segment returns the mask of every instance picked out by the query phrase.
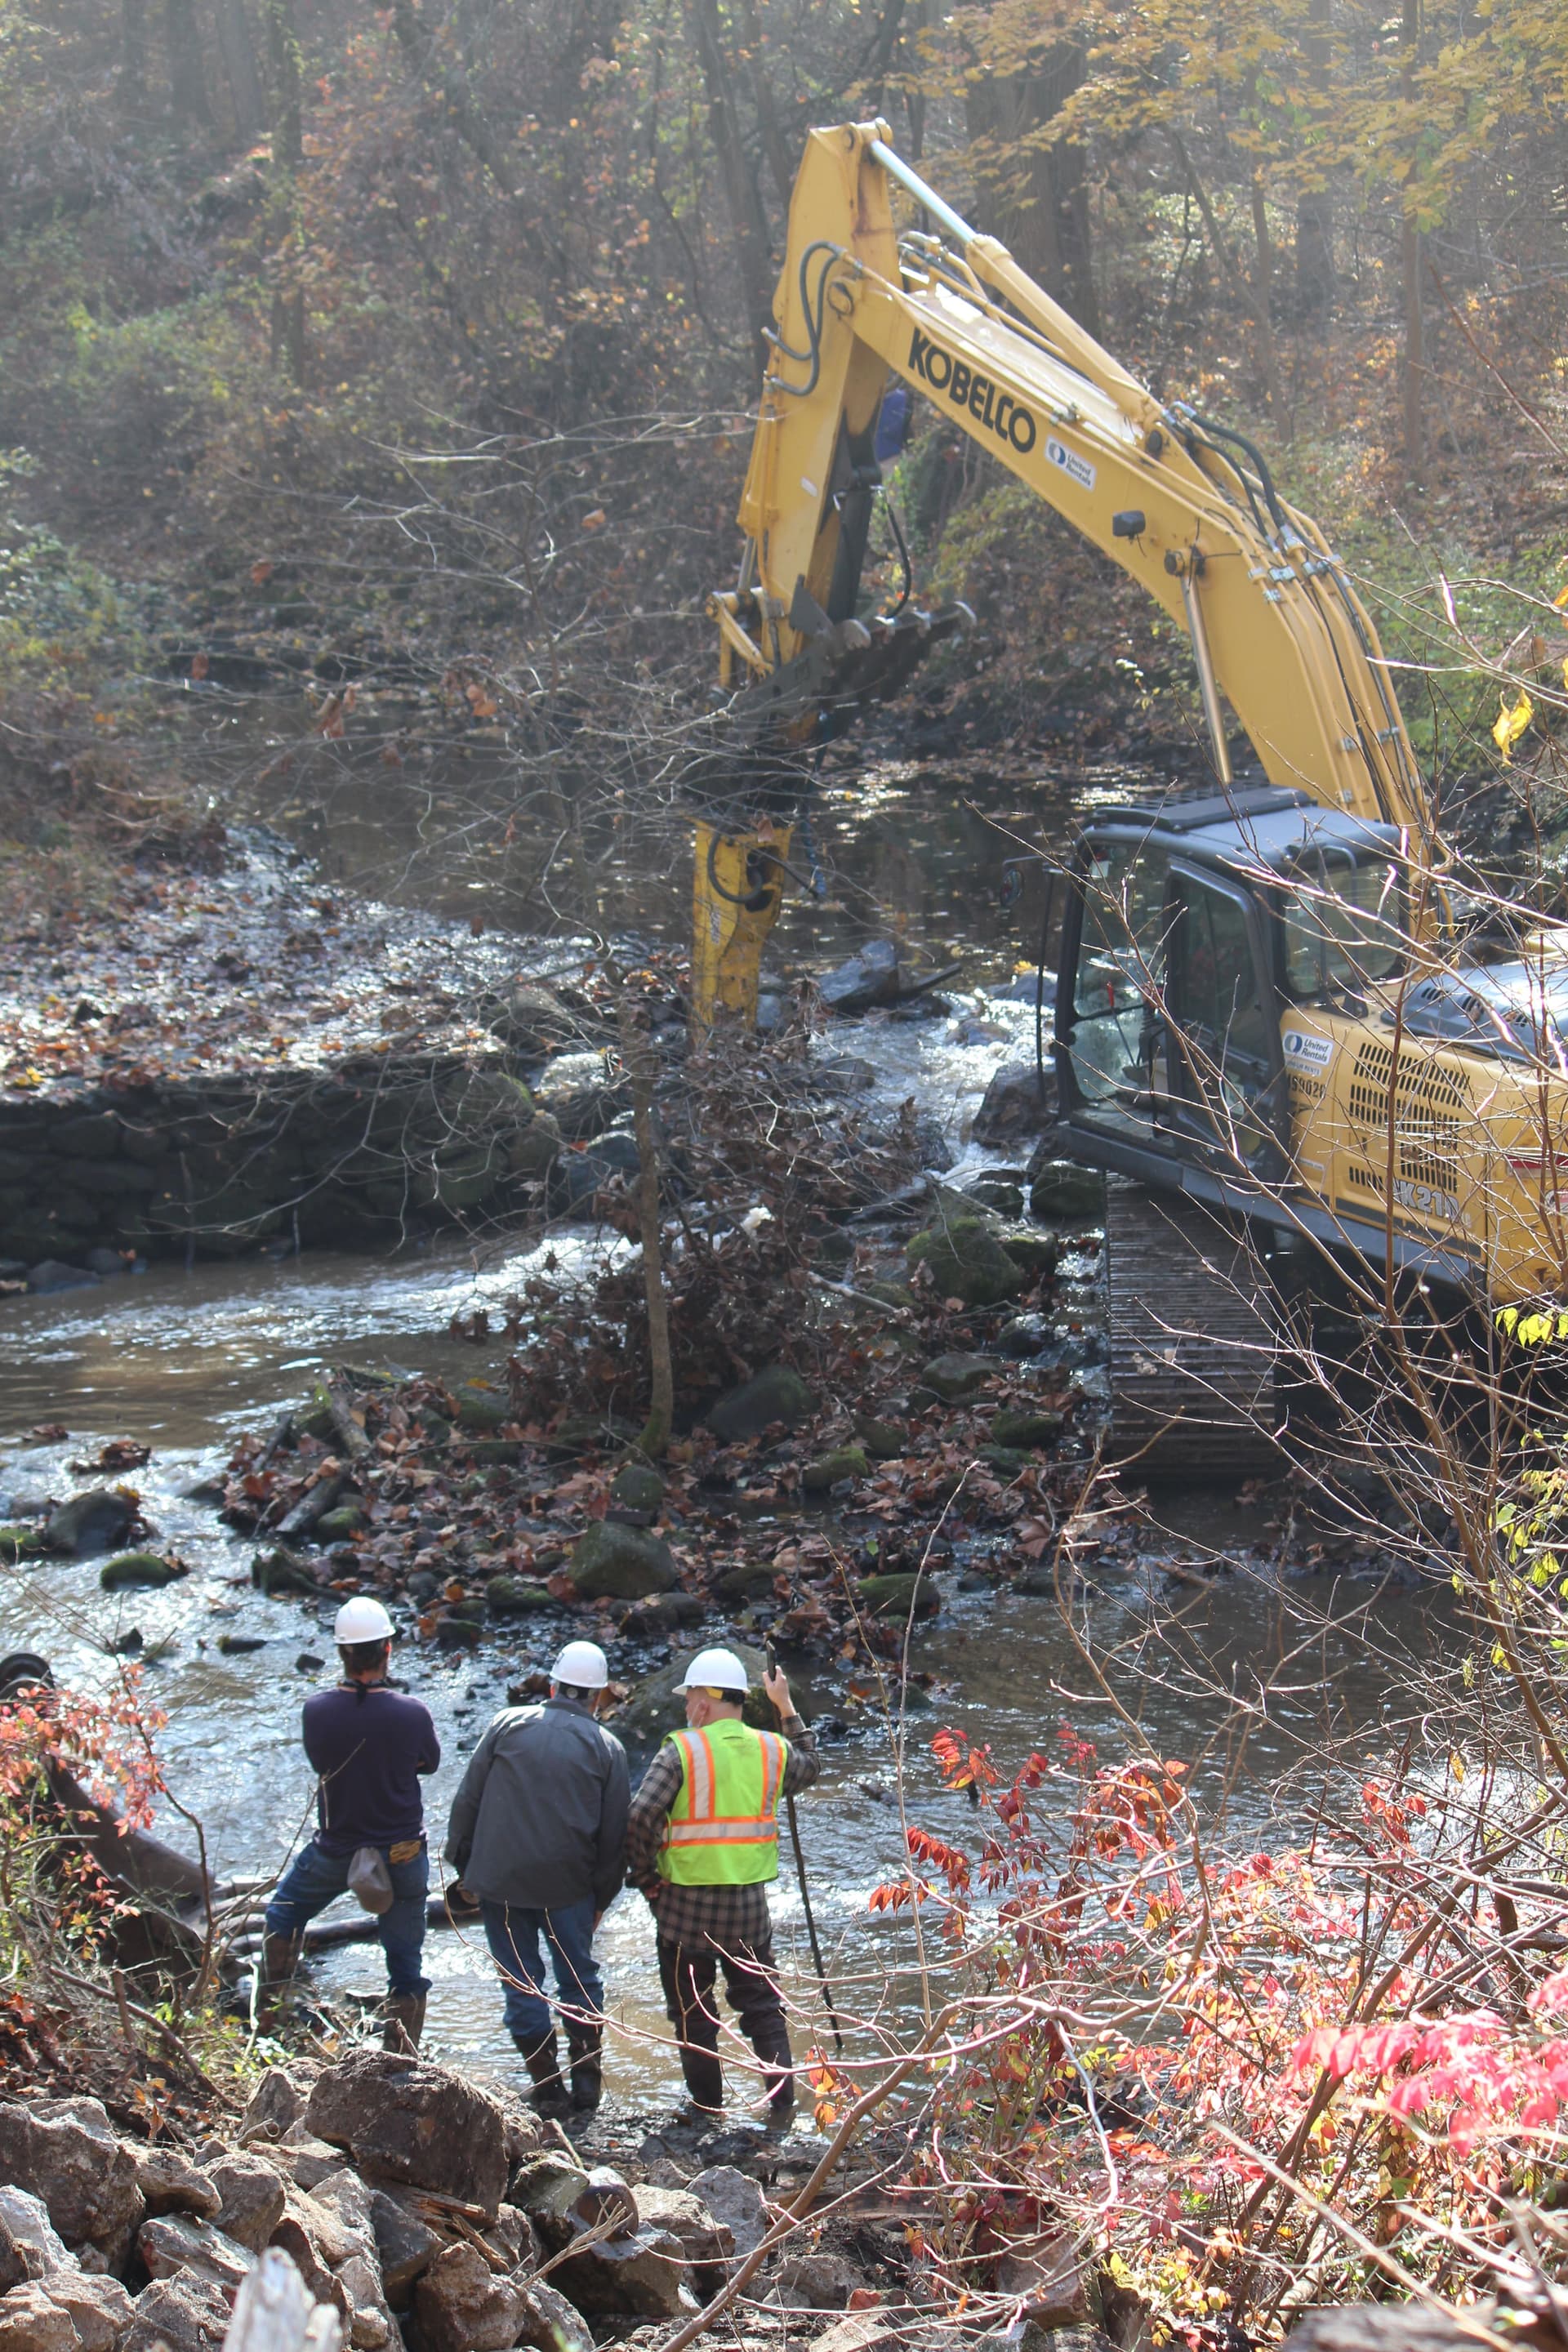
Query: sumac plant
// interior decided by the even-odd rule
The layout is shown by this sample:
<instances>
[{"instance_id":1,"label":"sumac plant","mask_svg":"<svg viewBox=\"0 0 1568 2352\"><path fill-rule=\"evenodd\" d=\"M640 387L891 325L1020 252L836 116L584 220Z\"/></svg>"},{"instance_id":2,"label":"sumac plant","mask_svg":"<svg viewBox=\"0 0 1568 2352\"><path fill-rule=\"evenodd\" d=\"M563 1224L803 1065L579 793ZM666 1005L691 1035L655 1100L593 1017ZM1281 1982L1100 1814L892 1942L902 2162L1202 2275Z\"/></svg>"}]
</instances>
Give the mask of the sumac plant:
<instances>
[{"instance_id":1,"label":"sumac plant","mask_svg":"<svg viewBox=\"0 0 1568 2352\"><path fill-rule=\"evenodd\" d=\"M113 1807L123 1834L149 1824L162 1783L152 1741L166 1718L142 1700L136 1669L131 1669L116 1690L96 1696L43 1687L25 1689L0 1707L0 1952L8 1979L47 1969L52 1959L92 1959L126 1906L88 1848L69 1808L65 1774L98 1805Z\"/></svg>"},{"instance_id":2,"label":"sumac plant","mask_svg":"<svg viewBox=\"0 0 1568 2352\"><path fill-rule=\"evenodd\" d=\"M1439 1768L1348 1782L1338 1819L1321 1803L1308 1843L1226 1853L1214 1847L1182 1763L1152 1757L1109 1763L1067 1726L1007 1780L986 1749L946 1729L931 1744L946 1788L971 1795L974 1832L962 1847L911 1825L905 1874L872 1893L874 1911L919 1914L927 1969L959 1975L964 2017L936 2068L915 2174L946 2219L921 2240L933 2293L978 2317L1040 2307L1082 2271L1110 2314L1141 2302L1156 2341L1214 2348L1270 2338L1300 2303L1415 2292L1467 2302L1518 2259L1518 2200L1553 2203L1568 2143L1568 1969L1552 1974L1563 1803L1531 1789L1507 1830L1445 1748ZM1531 2253L1549 2273L1567 2252L1538 2211Z\"/></svg>"}]
</instances>

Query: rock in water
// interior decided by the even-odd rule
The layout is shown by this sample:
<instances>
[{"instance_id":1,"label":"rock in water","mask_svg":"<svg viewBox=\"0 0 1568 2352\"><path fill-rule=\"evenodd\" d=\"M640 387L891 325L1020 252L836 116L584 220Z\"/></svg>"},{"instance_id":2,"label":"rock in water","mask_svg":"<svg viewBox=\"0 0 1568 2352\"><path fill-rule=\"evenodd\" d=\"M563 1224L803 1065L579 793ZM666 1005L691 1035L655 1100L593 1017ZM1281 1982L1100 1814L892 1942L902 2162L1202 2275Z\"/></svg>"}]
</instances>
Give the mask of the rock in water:
<instances>
[{"instance_id":1,"label":"rock in water","mask_svg":"<svg viewBox=\"0 0 1568 2352\"><path fill-rule=\"evenodd\" d=\"M100 1571L100 1585L106 1591L134 1587L158 1588L182 1579L190 1572L184 1563L148 1552L132 1552L115 1556L104 1563Z\"/></svg>"},{"instance_id":2,"label":"rock in water","mask_svg":"<svg viewBox=\"0 0 1568 2352\"><path fill-rule=\"evenodd\" d=\"M141 2222L145 2210L132 2159L121 2144L100 2101L83 2098L0 2105L0 2179L29 2191L42 2200L52 2225L68 2245L92 2244L117 2262Z\"/></svg>"},{"instance_id":3,"label":"rock in water","mask_svg":"<svg viewBox=\"0 0 1568 2352\"><path fill-rule=\"evenodd\" d=\"M1100 1222L1104 1214L1104 1176L1100 1171L1085 1168L1068 1160L1037 1151L1028 1167L1029 1202L1032 1213L1037 1216Z\"/></svg>"},{"instance_id":4,"label":"rock in water","mask_svg":"<svg viewBox=\"0 0 1568 2352\"><path fill-rule=\"evenodd\" d=\"M975 1396L991 1380L1005 1372L1009 1367L998 1358L952 1351L931 1360L925 1365L921 1375L922 1382L944 1402L956 1403Z\"/></svg>"},{"instance_id":5,"label":"rock in water","mask_svg":"<svg viewBox=\"0 0 1568 2352\"><path fill-rule=\"evenodd\" d=\"M45 1536L50 1550L79 1556L109 1550L124 1537L135 1519L134 1505L122 1490L108 1487L90 1489L75 1496L53 1512L46 1524Z\"/></svg>"},{"instance_id":6,"label":"rock in water","mask_svg":"<svg viewBox=\"0 0 1568 2352\"><path fill-rule=\"evenodd\" d=\"M502 1615L522 1615L559 1606L544 1584L502 1573L488 1579L485 1592L486 1606L493 1613Z\"/></svg>"},{"instance_id":7,"label":"rock in water","mask_svg":"<svg viewBox=\"0 0 1568 2352\"><path fill-rule=\"evenodd\" d=\"M991 1223L984 1217L960 1214L915 1235L906 1246L910 1265L927 1265L938 1293L973 1307L997 1305L1015 1295L1024 1286L1026 1276L1002 1245Z\"/></svg>"},{"instance_id":8,"label":"rock in water","mask_svg":"<svg viewBox=\"0 0 1568 2352\"><path fill-rule=\"evenodd\" d=\"M100 1278L98 1274L85 1267L53 1259L46 1259L32 1266L26 1276L27 1290L36 1295L52 1295L81 1287L97 1286Z\"/></svg>"},{"instance_id":9,"label":"rock in water","mask_svg":"<svg viewBox=\"0 0 1568 2352\"><path fill-rule=\"evenodd\" d=\"M935 1614L942 1605L939 1591L930 1577L922 1573L893 1571L862 1579L855 1589L857 1602L867 1614L889 1620L908 1620L912 1601L916 1619Z\"/></svg>"},{"instance_id":10,"label":"rock in water","mask_svg":"<svg viewBox=\"0 0 1568 2352\"><path fill-rule=\"evenodd\" d=\"M322 2071L312 2089L304 2119L307 2131L348 2151L355 2163L392 2181L433 2189L480 2207L493 2219L506 2192L509 2168L505 2119L500 2105L466 2078L407 2055L366 2051L354 2053Z\"/></svg>"},{"instance_id":11,"label":"rock in water","mask_svg":"<svg viewBox=\"0 0 1568 2352\"><path fill-rule=\"evenodd\" d=\"M683 1678L688 1662L682 1655L647 1679L634 1693L625 1711L616 1717L616 1732L630 1748L645 1749L659 1741L666 1732L684 1724L684 1702L678 1687ZM750 1681L743 1718L756 1729L777 1730L777 1721L761 1686L767 1662L760 1651L732 1639L726 1643L745 1664Z\"/></svg>"},{"instance_id":12,"label":"rock in water","mask_svg":"<svg viewBox=\"0 0 1568 2352\"><path fill-rule=\"evenodd\" d=\"M790 1429L799 1426L811 1416L816 1402L805 1381L792 1368L777 1363L767 1368L713 1405L705 1416L710 1428L725 1443L757 1437L776 1422Z\"/></svg>"},{"instance_id":13,"label":"rock in water","mask_svg":"<svg viewBox=\"0 0 1568 2352\"><path fill-rule=\"evenodd\" d=\"M1054 1076L1047 1066L1045 1097L1042 1101L1038 1074L1033 1059L1005 1064L994 1073L972 1126L972 1140L987 1145L1010 1142L1018 1138L1038 1135L1046 1123L1056 1116L1056 1090Z\"/></svg>"},{"instance_id":14,"label":"rock in water","mask_svg":"<svg viewBox=\"0 0 1568 2352\"><path fill-rule=\"evenodd\" d=\"M667 1544L646 1530L605 1519L592 1527L574 1545L568 1572L581 1598L633 1601L672 1589L679 1580L679 1570Z\"/></svg>"},{"instance_id":15,"label":"rock in water","mask_svg":"<svg viewBox=\"0 0 1568 2352\"><path fill-rule=\"evenodd\" d=\"M858 1445L838 1448L805 1465L801 1475L802 1486L807 1493L826 1493L839 1483L866 1477L870 1473L867 1451Z\"/></svg>"},{"instance_id":16,"label":"rock in water","mask_svg":"<svg viewBox=\"0 0 1568 2352\"><path fill-rule=\"evenodd\" d=\"M841 1014L850 1014L897 1002L900 987L899 947L891 939L872 941L817 982L817 992L826 1008Z\"/></svg>"},{"instance_id":17,"label":"rock in water","mask_svg":"<svg viewBox=\"0 0 1568 2352\"><path fill-rule=\"evenodd\" d=\"M621 1508L657 1516L664 1498L664 1481L658 1472L643 1464L626 1464L617 1473L611 1486L611 1500Z\"/></svg>"},{"instance_id":18,"label":"rock in water","mask_svg":"<svg viewBox=\"0 0 1568 2352\"><path fill-rule=\"evenodd\" d=\"M876 1460L884 1461L898 1459L905 1453L909 1442L906 1430L895 1423L866 1415L857 1415L854 1423L855 1434L865 1453Z\"/></svg>"}]
</instances>

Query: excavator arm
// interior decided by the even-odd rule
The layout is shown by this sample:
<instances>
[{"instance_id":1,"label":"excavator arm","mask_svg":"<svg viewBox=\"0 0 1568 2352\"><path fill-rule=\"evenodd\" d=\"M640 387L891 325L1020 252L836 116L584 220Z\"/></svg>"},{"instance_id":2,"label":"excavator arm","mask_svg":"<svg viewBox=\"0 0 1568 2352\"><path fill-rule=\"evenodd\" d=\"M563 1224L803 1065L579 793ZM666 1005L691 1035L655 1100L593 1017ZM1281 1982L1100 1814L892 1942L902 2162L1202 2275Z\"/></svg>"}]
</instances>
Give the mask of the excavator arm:
<instances>
[{"instance_id":1,"label":"excavator arm","mask_svg":"<svg viewBox=\"0 0 1568 2352\"><path fill-rule=\"evenodd\" d=\"M1328 806L1407 827L1417 850L1429 845L1426 796L1375 631L1347 575L1314 523L1278 497L1262 456L1239 436L1180 405L1163 406L1026 274L998 240L975 233L889 149L885 123L812 131L791 198L787 247L773 308L777 325L739 517L747 540L737 587L711 599L738 749L823 740L858 702L892 691L951 616L861 623L855 613L879 470L873 448L889 373L900 377L1130 574L1189 634L1215 770L1222 787L1231 781L1221 693L1229 700L1269 779ZM716 821L699 833L694 1008L704 1022L721 1005L747 1018L754 1012L757 961L782 891L789 838L779 811L758 830ZM899 234L892 215L898 184L942 233Z\"/></svg>"}]
</instances>

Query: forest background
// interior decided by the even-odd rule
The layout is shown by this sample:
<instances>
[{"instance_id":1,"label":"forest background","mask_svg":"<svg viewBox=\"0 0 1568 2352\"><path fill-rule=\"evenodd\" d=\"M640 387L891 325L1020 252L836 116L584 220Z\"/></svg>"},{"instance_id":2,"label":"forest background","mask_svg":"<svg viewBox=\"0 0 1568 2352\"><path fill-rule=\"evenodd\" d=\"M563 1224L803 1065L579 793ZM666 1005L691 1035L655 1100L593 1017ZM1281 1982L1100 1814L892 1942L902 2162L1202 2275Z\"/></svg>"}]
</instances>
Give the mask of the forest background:
<instances>
[{"instance_id":1,"label":"forest background","mask_svg":"<svg viewBox=\"0 0 1568 2352\"><path fill-rule=\"evenodd\" d=\"M389 686L572 793L560 751L591 721L625 791L665 773L711 674L702 599L735 563L734 515L789 186L809 125L884 114L899 147L1152 385L1251 434L1372 590L1393 651L1423 667L1404 690L1421 750L1440 770L1489 752L1500 667L1563 689L1556 616L1568 499L1563 320L1568 305L1568 12L1548 0L1004 0L988 9L905 0L402 0L368 11L333 0L3 0L0 56L0 724L38 774L176 765L178 695L204 680L305 695L310 725L331 736ZM921 415L892 481L929 593L965 595L982 625L937 680L960 740L1141 747L1193 728L1187 655L1116 572L971 446Z\"/></svg>"}]
</instances>

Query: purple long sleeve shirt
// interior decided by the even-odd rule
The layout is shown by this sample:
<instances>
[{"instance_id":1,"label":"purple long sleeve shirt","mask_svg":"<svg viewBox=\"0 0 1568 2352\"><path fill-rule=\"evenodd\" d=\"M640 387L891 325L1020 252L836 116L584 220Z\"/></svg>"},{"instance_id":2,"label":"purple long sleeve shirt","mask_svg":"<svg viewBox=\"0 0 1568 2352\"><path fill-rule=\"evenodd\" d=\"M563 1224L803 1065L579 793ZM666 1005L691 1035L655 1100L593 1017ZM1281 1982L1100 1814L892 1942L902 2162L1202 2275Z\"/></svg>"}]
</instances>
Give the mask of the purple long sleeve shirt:
<instances>
[{"instance_id":1,"label":"purple long sleeve shirt","mask_svg":"<svg viewBox=\"0 0 1568 2352\"><path fill-rule=\"evenodd\" d=\"M422 1701L379 1685L362 1690L346 1685L313 1695L303 1706L302 1738L307 1758L319 1777L317 1844L329 1854L348 1854L364 1844L384 1847L419 1836L424 1827L420 1779L434 1772L440 1763L440 1748L433 1718Z\"/></svg>"}]
</instances>

